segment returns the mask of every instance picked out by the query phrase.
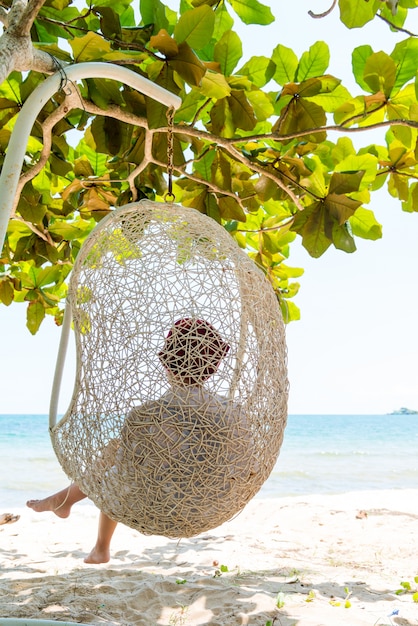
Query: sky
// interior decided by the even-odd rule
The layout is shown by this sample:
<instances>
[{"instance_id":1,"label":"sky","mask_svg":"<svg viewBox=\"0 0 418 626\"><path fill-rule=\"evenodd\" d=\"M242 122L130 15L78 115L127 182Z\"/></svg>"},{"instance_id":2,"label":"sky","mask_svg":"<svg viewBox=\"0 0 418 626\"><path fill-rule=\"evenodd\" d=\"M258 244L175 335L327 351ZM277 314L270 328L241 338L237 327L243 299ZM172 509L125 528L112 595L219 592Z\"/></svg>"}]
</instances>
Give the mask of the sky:
<instances>
[{"instance_id":1,"label":"sky","mask_svg":"<svg viewBox=\"0 0 418 626\"><path fill-rule=\"evenodd\" d=\"M385 189L378 192L369 206L383 226L383 238L375 242L356 239L358 250L352 255L331 248L319 259L312 259L299 243L292 245L288 265L305 268L305 273L299 280L301 288L294 301L301 308L301 320L287 326L288 365L290 386L289 414L384 414L404 406L418 410L417 360L418 356L418 245L418 214L403 213L400 205ZM317 40L327 41L331 49L331 63L329 72L340 78L349 89L359 92L351 75L351 52L354 47L368 42L375 50L391 51L402 35L391 33L386 25L378 19L363 29L347 30L339 21L336 13L318 21L308 16L308 9L318 13L328 8L323 1L273 2L264 1L272 7L277 21L268 27L240 27L246 57L269 53L279 43L292 47L299 55ZM0 306L1 369L0 374L0 414L47 413L59 340L59 331L51 317L45 320L36 336L31 336L25 325L25 305L18 304L8 307ZM60 398L59 413L66 411L71 395L74 376L74 349L71 343ZM365 144L378 139L363 135L358 139Z\"/></svg>"}]
</instances>

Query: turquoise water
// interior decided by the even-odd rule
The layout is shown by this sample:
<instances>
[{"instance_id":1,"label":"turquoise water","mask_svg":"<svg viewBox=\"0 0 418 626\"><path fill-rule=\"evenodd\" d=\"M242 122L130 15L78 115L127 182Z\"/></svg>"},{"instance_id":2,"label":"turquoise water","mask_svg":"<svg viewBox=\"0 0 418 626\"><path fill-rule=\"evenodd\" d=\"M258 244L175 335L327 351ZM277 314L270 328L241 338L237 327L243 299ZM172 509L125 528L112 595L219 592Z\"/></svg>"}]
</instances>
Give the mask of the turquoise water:
<instances>
[{"instance_id":1,"label":"turquoise water","mask_svg":"<svg viewBox=\"0 0 418 626\"><path fill-rule=\"evenodd\" d=\"M356 490L418 488L418 416L369 415L365 416L335 415L290 415L279 459L273 472L259 493L258 497L276 497L317 493L339 493ZM0 415L0 511L23 505L28 498L40 497L65 486L67 480L56 460L50 442L48 431L48 417L38 415Z\"/></svg>"}]
</instances>

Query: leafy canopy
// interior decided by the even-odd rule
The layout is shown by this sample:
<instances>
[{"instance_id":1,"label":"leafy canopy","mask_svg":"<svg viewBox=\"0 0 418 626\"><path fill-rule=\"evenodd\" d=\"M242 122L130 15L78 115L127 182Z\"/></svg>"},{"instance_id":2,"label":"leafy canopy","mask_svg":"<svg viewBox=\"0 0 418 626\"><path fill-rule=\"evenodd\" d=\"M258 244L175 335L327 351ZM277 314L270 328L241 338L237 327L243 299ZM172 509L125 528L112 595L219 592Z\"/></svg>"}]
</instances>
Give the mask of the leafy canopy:
<instances>
[{"instance_id":1,"label":"leafy canopy","mask_svg":"<svg viewBox=\"0 0 418 626\"><path fill-rule=\"evenodd\" d=\"M166 108L120 83L103 79L85 79L77 86L65 82L65 64L100 60L127 66L182 97L182 105L175 114L173 148L175 201L204 212L223 225L266 273L279 298L286 321L298 318L299 312L292 300L300 287L296 280L304 271L287 265L290 247L298 235L312 257L319 257L331 246L348 253L356 250L355 237L373 240L381 238L381 227L367 205L372 192L385 185L392 196L399 198L403 211L418 212L418 85L417 78L418 38L411 32L389 52L362 45L352 52L352 68L359 90L352 95L339 79L328 72L330 53L327 43L319 40L299 57L279 41L269 57L255 56L242 62L244 44L234 28L234 18L246 24L268 25L275 19L269 7L258 0L179 0L176 12L160 0L140 0L139 6L130 0L101 0L83 7L68 0L46 0L33 23L31 34L34 47L53 56L63 76L62 87L41 111L29 140L18 199L0 261L0 300L5 306L14 301L28 303L27 326L34 334L47 313L60 322L67 277L82 243L95 224L114 207L145 197L162 200L167 191L167 121ZM403 27L409 11L417 7L418 0L338 0L341 21L349 28L358 28L373 19L383 19L394 30ZM16 116L30 92L45 79L43 74L33 70L24 73L13 71L0 87L0 159L2 163ZM382 126L386 128L385 145L372 144L356 150L349 133ZM335 141L329 139L330 128L341 133Z\"/></svg>"}]
</instances>

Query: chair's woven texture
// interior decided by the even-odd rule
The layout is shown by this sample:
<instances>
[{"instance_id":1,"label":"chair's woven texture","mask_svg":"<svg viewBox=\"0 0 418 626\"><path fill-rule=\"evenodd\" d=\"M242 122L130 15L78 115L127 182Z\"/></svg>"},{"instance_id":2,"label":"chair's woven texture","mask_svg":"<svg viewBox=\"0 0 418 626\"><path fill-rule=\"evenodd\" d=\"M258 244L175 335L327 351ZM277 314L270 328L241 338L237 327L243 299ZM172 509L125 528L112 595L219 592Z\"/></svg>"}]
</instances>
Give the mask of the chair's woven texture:
<instances>
[{"instance_id":1,"label":"chair's woven texture","mask_svg":"<svg viewBox=\"0 0 418 626\"><path fill-rule=\"evenodd\" d=\"M73 313L77 353L77 369L74 393L69 409L51 433L55 451L66 474L109 516L145 534L186 537L201 533L235 516L258 491L275 466L282 442L287 413L288 380L284 326L278 302L268 281L222 226L193 209L143 200L114 211L97 226L81 248L70 280L68 301ZM166 338L175 321L182 319L204 320L215 328L229 349L203 385L170 385L158 354L168 345Z\"/></svg>"}]
</instances>

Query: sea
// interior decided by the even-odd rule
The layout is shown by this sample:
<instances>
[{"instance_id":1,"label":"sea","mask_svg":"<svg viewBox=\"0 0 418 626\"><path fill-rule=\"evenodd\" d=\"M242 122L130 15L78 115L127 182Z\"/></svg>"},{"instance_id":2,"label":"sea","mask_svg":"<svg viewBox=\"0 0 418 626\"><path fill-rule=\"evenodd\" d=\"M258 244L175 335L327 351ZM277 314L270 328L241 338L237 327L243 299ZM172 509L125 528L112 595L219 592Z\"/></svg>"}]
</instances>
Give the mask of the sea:
<instances>
[{"instance_id":1,"label":"sea","mask_svg":"<svg viewBox=\"0 0 418 626\"><path fill-rule=\"evenodd\" d=\"M418 488L418 415L290 415L278 460L270 476L258 493L256 498L275 498L287 496L314 494L336 494L350 491ZM51 444L48 431L48 417L44 415L0 415L0 513L24 506L27 499L43 497L67 485L68 480L57 462Z\"/></svg>"}]
</instances>

